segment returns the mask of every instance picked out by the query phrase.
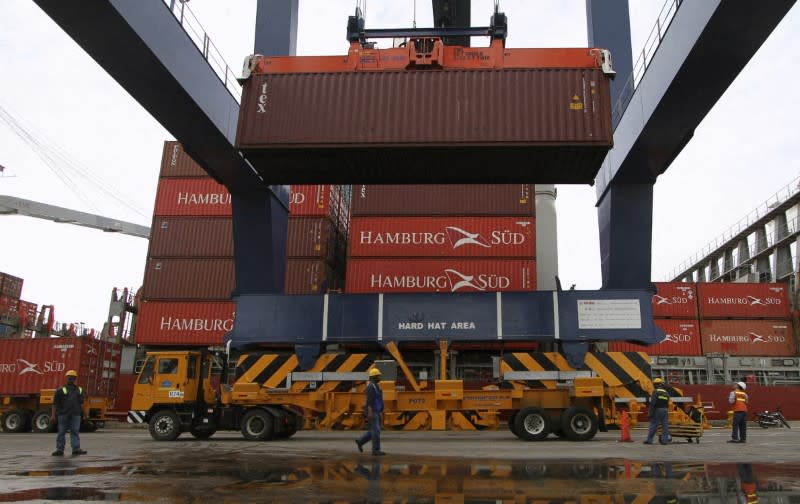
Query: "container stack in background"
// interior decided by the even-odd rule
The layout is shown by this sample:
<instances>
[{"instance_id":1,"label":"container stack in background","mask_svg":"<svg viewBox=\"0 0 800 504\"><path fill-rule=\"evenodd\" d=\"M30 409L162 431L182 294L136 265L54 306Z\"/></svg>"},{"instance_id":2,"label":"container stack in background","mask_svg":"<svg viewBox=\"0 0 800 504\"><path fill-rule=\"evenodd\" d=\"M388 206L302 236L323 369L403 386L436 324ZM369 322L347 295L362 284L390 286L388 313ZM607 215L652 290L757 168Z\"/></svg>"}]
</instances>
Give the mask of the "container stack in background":
<instances>
[{"instance_id":1,"label":"container stack in background","mask_svg":"<svg viewBox=\"0 0 800 504\"><path fill-rule=\"evenodd\" d=\"M190 346L220 345L225 334L233 328L235 305L230 299L235 283L231 196L225 187L214 180L174 141L166 141L164 147L136 331L136 342L143 345ZM320 185L316 186L294 186L290 195L285 293L290 294L315 294L342 288L349 213L349 186Z\"/></svg>"},{"instance_id":2,"label":"container stack in background","mask_svg":"<svg viewBox=\"0 0 800 504\"><path fill-rule=\"evenodd\" d=\"M21 299L22 288L24 281L23 279L7 273L0 272L0 338L32 338L36 321L38 305Z\"/></svg>"},{"instance_id":3,"label":"container stack in background","mask_svg":"<svg viewBox=\"0 0 800 504\"><path fill-rule=\"evenodd\" d=\"M504 185L354 185L346 283L346 292L351 293L536 291L535 236L535 193L533 184Z\"/></svg>"}]
</instances>

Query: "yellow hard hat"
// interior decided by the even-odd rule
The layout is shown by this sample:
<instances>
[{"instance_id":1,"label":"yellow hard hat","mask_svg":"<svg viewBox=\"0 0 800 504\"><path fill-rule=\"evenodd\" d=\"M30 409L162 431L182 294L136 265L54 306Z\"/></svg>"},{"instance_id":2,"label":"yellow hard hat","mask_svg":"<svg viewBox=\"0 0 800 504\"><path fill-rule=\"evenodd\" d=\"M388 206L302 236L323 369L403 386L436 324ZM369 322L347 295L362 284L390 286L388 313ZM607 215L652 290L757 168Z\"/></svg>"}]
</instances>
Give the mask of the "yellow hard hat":
<instances>
[{"instance_id":1,"label":"yellow hard hat","mask_svg":"<svg viewBox=\"0 0 800 504\"><path fill-rule=\"evenodd\" d=\"M654 384L663 383L663 379L659 377L656 378L652 380Z\"/></svg>"},{"instance_id":2,"label":"yellow hard hat","mask_svg":"<svg viewBox=\"0 0 800 504\"><path fill-rule=\"evenodd\" d=\"M378 368L374 368L374 367L370 369L368 373L369 377L371 377L380 376L381 374L380 370Z\"/></svg>"},{"instance_id":3,"label":"yellow hard hat","mask_svg":"<svg viewBox=\"0 0 800 504\"><path fill-rule=\"evenodd\" d=\"M69 370L66 372L66 376L69 377L77 377L78 375L76 371L74 370Z\"/></svg>"}]
</instances>

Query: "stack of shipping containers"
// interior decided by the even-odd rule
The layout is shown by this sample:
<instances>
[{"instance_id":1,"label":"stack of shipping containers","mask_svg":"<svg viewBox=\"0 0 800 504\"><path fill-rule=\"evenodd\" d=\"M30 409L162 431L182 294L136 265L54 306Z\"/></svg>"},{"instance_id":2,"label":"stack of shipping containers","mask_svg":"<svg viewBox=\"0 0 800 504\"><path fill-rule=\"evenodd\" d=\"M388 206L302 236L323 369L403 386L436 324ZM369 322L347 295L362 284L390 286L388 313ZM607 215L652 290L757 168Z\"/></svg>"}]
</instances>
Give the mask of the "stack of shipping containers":
<instances>
[{"instance_id":1,"label":"stack of shipping containers","mask_svg":"<svg viewBox=\"0 0 800 504\"><path fill-rule=\"evenodd\" d=\"M532 291L536 289L536 263L535 193L533 184L502 185L355 185L353 191L346 283L347 293L476 292ZM467 379L486 380L491 378L491 351L500 348L497 344L455 344L450 348L459 354L451 361L451 376ZM435 366L421 356L434 354L428 348L421 348L420 361L410 363L418 371L433 372Z\"/></svg>"},{"instance_id":2,"label":"stack of shipping containers","mask_svg":"<svg viewBox=\"0 0 800 504\"><path fill-rule=\"evenodd\" d=\"M136 331L136 342L141 345L164 346L221 346L225 334L233 328L235 305L230 299L235 283L231 196L225 187L217 182L185 153L178 142L165 142ZM350 186L293 186L290 197L285 292L289 294L314 294L342 288L349 213Z\"/></svg>"},{"instance_id":3,"label":"stack of shipping containers","mask_svg":"<svg viewBox=\"0 0 800 504\"><path fill-rule=\"evenodd\" d=\"M23 279L0 271L0 338L32 338L32 330L35 324L38 306L37 304L26 301L20 299L22 291Z\"/></svg>"}]
</instances>

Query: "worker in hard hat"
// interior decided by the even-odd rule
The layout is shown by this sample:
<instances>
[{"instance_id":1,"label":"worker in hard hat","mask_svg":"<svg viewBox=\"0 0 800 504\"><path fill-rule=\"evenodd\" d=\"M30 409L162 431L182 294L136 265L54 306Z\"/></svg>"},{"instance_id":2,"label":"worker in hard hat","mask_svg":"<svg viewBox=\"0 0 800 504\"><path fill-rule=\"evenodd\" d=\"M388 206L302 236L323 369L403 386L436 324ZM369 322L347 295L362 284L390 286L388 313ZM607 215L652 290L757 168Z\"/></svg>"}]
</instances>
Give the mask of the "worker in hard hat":
<instances>
[{"instance_id":1,"label":"worker in hard hat","mask_svg":"<svg viewBox=\"0 0 800 504\"><path fill-rule=\"evenodd\" d=\"M56 449L51 455L56 456L63 456L64 452L66 431L70 431L70 443L73 456L87 454L85 450L81 449L79 435L84 397L82 388L76 384L77 372L69 369L66 373L66 384L60 388L56 389L53 400L53 406L51 410L51 417L56 419L58 428L56 440Z\"/></svg>"},{"instance_id":2,"label":"worker in hard hat","mask_svg":"<svg viewBox=\"0 0 800 504\"><path fill-rule=\"evenodd\" d=\"M746 384L743 382L736 382L729 395L729 402L732 406L733 415L732 424L732 438L727 442L734 443L746 443L746 432L748 396L746 392Z\"/></svg>"},{"instance_id":3,"label":"worker in hard hat","mask_svg":"<svg viewBox=\"0 0 800 504\"><path fill-rule=\"evenodd\" d=\"M382 416L384 408L383 396L379 384L381 377L381 371L373 366L368 372L369 380L365 389L365 414L368 424L368 428L366 432L355 441L359 451L363 453L363 445L371 441L372 443L372 455L378 456L385 455L380 446L380 439L382 424Z\"/></svg>"},{"instance_id":4,"label":"worker in hard hat","mask_svg":"<svg viewBox=\"0 0 800 504\"><path fill-rule=\"evenodd\" d=\"M643 444L653 444L653 440L655 436L658 426L661 425L662 429L661 437L659 440L660 444L670 444L668 417L669 393L664 383L662 378L658 377L653 380L654 389L649 402L649 408L648 413L650 421L647 438Z\"/></svg>"}]
</instances>

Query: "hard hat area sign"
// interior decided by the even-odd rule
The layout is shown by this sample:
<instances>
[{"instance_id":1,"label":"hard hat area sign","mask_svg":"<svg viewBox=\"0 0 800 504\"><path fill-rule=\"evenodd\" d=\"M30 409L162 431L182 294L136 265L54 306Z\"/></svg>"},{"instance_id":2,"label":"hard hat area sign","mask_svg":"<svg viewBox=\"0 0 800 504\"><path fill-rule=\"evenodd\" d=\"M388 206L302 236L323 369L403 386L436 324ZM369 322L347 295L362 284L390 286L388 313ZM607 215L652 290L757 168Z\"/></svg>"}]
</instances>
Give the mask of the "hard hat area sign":
<instances>
[{"instance_id":1,"label":"hard hat area sign","mask_svg":"<svg viewBox=\"0 0 800 504\"><path fill-rule=\"evenodd\" d=\"M606 299L584 300L577 299L578 329L642 329L640 301L637 299Z\"/></svg>"}]
</instances>

